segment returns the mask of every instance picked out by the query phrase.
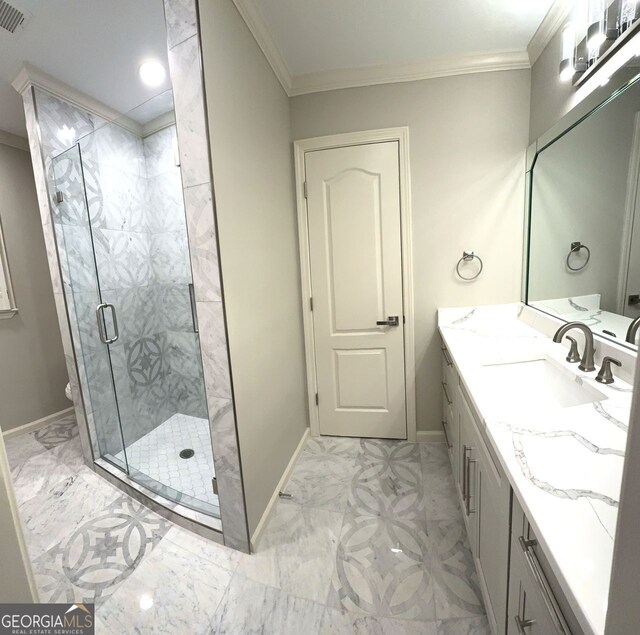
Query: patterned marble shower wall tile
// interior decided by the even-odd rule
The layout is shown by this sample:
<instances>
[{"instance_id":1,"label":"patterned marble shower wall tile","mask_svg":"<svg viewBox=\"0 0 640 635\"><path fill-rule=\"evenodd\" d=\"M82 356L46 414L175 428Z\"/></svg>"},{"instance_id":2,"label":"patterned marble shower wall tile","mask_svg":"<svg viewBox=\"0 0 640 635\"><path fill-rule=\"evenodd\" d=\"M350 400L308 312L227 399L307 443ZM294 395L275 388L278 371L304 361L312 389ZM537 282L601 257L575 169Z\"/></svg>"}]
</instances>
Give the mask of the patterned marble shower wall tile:
<instances>
[{"instance_id":1,"label":"patterned marble shower wall tile","mask_svg":"<svg viewBox=\"0 0 640 635\"><path fill-rule=\"evenodd\" d=\"M70 149L51 162L51 184L53 189L62 193L65 199L59 203L54 203L54 214L56 219L63 224L87 226L89 222L85 200L84 178L86 173L91 171L89 166L84 166L84 172L78 152ZM94 209L95 214L92 221L97 223L101 221L100 209Z\"/></svg>"},{"instance_id":2,"label":"patterned marble shower wall tile","mask_svg":"<svg viewBox=\"0 0 640 635\"><path fill-rule=\"evenodd\" d=\"M93 134L82 139L80 143L83 157L96 163L102 168L113 168L134 176L146 177L146 172L142 140L136 135L115 123L98 126Z\"/></svg>"},{"instance_id":3,"label":"patterned marble shower wall tile","mask_svg":"<svg viewBox=\"0 0 640 635\"><path fill-rule=\"evenodd\" d=\"M207 408L202 375L189 377L183 375L178 372L169 369L163 381L163 389L166 393L169 409L175 412L199 418L207 418Z\"/></svg>"},{"instance_id":4,"label":"patterned marble shower wall tile","mask_svg":"<svg viewBox=\"0 0 640 635\"><path fill-rule=\"evenodd\" d=\"M220 274L215 229L215 223L211 187L209 183L185 189L184 194L186 207L189 211L187 224L194 284L196 299L202 301L221 301L221 295Z\"/></svg>"},{"instance_id":5,"label":"patterned marble shower wall tile","mask_svg":"<svg viewBox=\"0 0 640 635\"><path fill-rule=\"evenodd\" d=\"M167 30L167 38L168 48L170 49L187 39L197 34L197 24L196 5L194 0L165 0L164 5Z\"/></svg>"},{"instance_id":6,"label":"patterned marble shower wall tile","mask_svg":"<svg viewBox=\"0 0 640 635\"><path fill-rule=\"evenodd\" d=\"M199 342L196 333L168 331L166 334L165 357L165 362L169 370L179 374L187 378L202 381L202 366L199 354Z\"/></svg>"},{"instance_id":7,"label":"patterned marble shower wall tile","mask_svg":"<svg viewBox=\"0 0 640 635\"><path fill-rule=\"evenodd\" d=\"M158 288L153 285L148 286L116 289L104 294L106 301L113 303L116 307L120 338L124 342L130 342L145 336L152 336L166 329L162 321L158 304Z\"/></svg>"},{"instance_id":8,"label":"patterned marble shower wall tile","mask_svg":"<svg viewBox=\"0 0 640 635\"><path fill-rule=\"evenodd\" d=\"M151 235L150 242L150 256L154 283L159 284L181 284L188 285L191 281L191 273L189 265L189 255L185 228L181 230Z\"/></svg>"},{"instance_id":9,"label":"patterned marble shower wall tile","mask_svg":"<svg viewBox=\"0 0 640 635\"><path fill-rule=\"evenodd\" d=\"M69 148L80 139L91 133L98 127L104 124L104 120L81 110L43 90L36 88L35 92L38 121L43 150L46 157L57 156Z\"/></svg>"},{"instance_id":10,"label":"patterned marble shower wall tile","mask_svg":"<svg viewBox=\"0 0 640 635\"><path fill-rule=\"evenodd\" d=\"M209 160L206 129L199 43L195 35L169 50L169 61L171 77L174 89L175 106L177 115L177 132L183 184L184 188L210 182Z\"/></svg>"},{"instance_id":11,"label":"patterned marble shower wall tile","mask_svg":"<svg viewBox=\"0 0 640 635\"><path fill-rule=\"evenodd\" d=\"M143 141L143 147L146 169L146 175L148 179L169 173L180 173L179 169L175 162L173 143L176 138L176 129L174 124L144 138Z\"/></svg>"},{"instance_id":12,"label":"patterned marble shower wall tile","mask_svg":"<svg viewBox=\"0 0 640 635\"><path fill-rule=\"evenodd\" d=\"M146 223L149 233L158 233L176 231L184 231L186 222L181 181L178 167L174 171L152 177L147 180L147 190Z\"/></svg>"},{"instance_id":13,"label":"patterned marble shower wall tile","mask_svg":"<svg viewBox=\"0 0 640 635\"><path fill-rule=\"evenodd\" d=\"M102 223L93 225L95 227L104 227L109 229L133 232L147 232L146 191L146 179L142 176L130 173L110 165L100 165L96 177L100 184L104 219Z\"/></svg>"},{"instance_id":14,"label":"patterned marble shower wall tile","mask_svg":"<svg viewBox=\"0 0 640 635\"><path fill-rule=\"evenodd\" d=\"M154 288L156 293L158 316L160 321L161 329L168 331L178 331L193 332L194 328L193 317L189 292L189 288L187 284L179 285L159 285Z\"/></svg>"},{"instance_id":15,"label":"patterned marble shower wall tile","mask_svg":"<svg viewBox=\"0 0 640 635\"><path fill-rule=\"evenodd\" d=\"M152 283L151 250L150 241L147 235L135 232L98 229L93 232L96 245L95 255L100 279L100 287L104 290L108 290L147 286Z\"/></svg>"}]
</instances>

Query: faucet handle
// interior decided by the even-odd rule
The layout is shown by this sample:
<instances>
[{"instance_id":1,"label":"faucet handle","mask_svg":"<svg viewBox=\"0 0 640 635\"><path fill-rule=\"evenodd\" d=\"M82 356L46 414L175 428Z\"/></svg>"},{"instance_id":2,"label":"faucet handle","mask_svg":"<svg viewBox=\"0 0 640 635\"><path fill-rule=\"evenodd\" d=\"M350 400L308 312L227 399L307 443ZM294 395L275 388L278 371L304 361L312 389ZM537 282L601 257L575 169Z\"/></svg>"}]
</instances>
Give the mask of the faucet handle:
<instances>
[{"instance_id":1,"label":"faucet handle","mask_svg":"<svg viewBox=\"0 0 640 635\"><path fill-rule=\"evenodd\" d=\"M616 366L621 367L622 365L620 361L614 358L606 356L603 360L601 368L595 380L604 384L611 384L615 381L611 370L611 364L615 364Z\"/></svg>"},{"instance_id":2,"label":"faucet handle","mask_svg":"<svg viewBox=\"0 0 640 635\"><path fill-rule=\"evenodd\" d=\"M579 362L581 358L578 349L577 340L569 335L565 338L571 342L570 350L566 358L566 362L575 363Z\"/></svg>"}]
</instances>

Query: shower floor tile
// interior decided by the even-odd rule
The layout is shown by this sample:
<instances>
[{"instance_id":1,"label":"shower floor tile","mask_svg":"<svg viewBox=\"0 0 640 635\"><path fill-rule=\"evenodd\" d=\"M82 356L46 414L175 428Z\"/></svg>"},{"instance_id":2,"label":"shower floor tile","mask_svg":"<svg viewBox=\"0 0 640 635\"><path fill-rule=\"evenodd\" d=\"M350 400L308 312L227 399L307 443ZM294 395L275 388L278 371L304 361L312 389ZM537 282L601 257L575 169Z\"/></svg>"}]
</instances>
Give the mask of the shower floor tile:
<instances>
[{"instance_id":1,"label":"shower floor tile","mask_svg":"<svg viewBox=\"0 0 640 635\"><path fill-rule=\"evenodd\" d=\"M183 494L217 507L218 499L212 490L212 479L215 473L208 420L181 414L175 414L155 429L129 446L126 451L126 457L130 467L140 472L145 476ZM195 452L191 458L184 459L180 457L180 451L190 449ZM115 457L121 461L125 459L121 451Z\"/></svg>"}]
</instances>

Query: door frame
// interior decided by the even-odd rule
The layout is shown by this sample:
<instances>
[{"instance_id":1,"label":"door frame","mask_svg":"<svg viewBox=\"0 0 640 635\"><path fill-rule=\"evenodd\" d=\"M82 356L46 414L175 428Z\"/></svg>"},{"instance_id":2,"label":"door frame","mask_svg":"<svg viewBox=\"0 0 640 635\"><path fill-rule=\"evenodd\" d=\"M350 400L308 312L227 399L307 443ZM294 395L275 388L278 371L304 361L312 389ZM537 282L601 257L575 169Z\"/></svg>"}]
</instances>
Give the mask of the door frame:
<instances>
[{"instance_id":1,"label":"door frame","mask_svg":"<svg viewBox=\"0 0 640 635\"><path fill-rule=\"evenodd\" d=\"M315 399L317 391L316 358L313 319L310 303L312 295L308 218L304 187L305 179L305 152L385 142L399 142L399 156L400 210L403 292L405 381L406 424L407 440L414 443L417 439L416 428L415 367L413 277L409 135L409 127L398 127L308 138L294 141L295 178L301 281L301 298L304 332L307 382L307 393L311 436L320 436L319 409Z\"/></svg>"}]
</instances>

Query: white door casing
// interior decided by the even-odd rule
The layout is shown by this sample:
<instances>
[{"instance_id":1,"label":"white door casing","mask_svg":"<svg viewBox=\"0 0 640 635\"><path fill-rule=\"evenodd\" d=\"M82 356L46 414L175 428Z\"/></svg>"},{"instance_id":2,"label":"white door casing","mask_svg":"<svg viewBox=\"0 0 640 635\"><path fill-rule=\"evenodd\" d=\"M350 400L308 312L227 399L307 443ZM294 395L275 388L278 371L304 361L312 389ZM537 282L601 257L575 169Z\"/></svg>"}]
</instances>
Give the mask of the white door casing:
<instances>
[{"instance_id":1,"label":"white door casing","mask_svg":"<svg viewBox=\"0 0 640 635\"><path fill-rule=\"evenodd\" d=\"M307 342L307 364L311 394L314 388L319 396L318 404L310 400L312 433L389 438L415 438L415 413L413 371L413 342L410 274L404 249L410 234L409 222L404 223L402 199L409 189L402 169L406 150L406 128L403 135L386 134L396 132L359 133L357 140L341 145L336 137L296 142L296 168L306 185L307 199L299 202L303 291L314 297L314 311L305 317L305 335ZM376 321L385 321L397 315L398 326L377 326ZM402 319L408 313L409 330Z\"/></svg>"}]
</instances>

